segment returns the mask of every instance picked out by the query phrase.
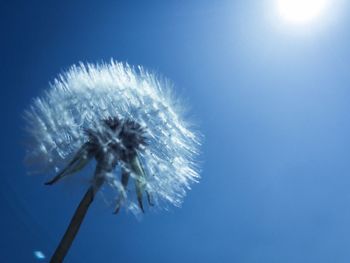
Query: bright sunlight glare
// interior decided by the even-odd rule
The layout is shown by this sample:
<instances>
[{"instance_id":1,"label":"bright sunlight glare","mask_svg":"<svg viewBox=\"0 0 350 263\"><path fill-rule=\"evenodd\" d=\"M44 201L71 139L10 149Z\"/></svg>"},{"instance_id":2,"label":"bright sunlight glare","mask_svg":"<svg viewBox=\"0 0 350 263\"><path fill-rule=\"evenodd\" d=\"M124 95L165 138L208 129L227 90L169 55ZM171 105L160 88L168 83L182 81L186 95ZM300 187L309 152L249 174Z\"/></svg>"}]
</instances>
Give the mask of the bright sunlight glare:
<instances>
[{"instance_id":1,"label":"bright sunlight glare","mask_svg":"<svg viewBox=\"0 0 350 263\"><path fill-rule=\"evenodd\" d=\"M279 13L281 17L291 23L298 24L305 24L313 21L318 18L327 10L328 0L277 0Z\"/></svg>"}]
</instances>

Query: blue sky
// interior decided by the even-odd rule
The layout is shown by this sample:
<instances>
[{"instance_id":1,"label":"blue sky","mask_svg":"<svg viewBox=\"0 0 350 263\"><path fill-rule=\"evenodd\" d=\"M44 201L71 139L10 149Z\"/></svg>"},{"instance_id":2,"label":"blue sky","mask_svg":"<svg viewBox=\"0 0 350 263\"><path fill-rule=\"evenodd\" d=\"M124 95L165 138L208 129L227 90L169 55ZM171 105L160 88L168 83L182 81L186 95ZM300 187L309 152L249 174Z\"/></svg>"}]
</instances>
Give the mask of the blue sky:
<instances>
[{"instance_id":1,"label":"blue sky","mask_svg":"<svg viewBox=\"0 0 350 263\"><path fill-rule=\"evenodd\" d=\"M66 183L52 187L44 187L45 176L29 176L23 162L25 149L22 112L56 75L76 62L98 62L112 58L157 71L173 80L176 91L191 107L190 113L205 137L202 149L202 180L189 192L181 209L175 208L168 212L147 213L140 222L130 214L112 215L112 211L99 198L92 206L67 258L67 262L257 262L261 263L284 262L349 262L350 223L350 139L350 74L350 34L348 4L339 0L314 26L296 27L281 21L277 18L272 0L256 1L102 1L77 1L9 1L0 3L2 40L0 69L1 79L1 157L0 200L2 231L0 242L0 256L8 262L48 262L34 257L34 251L41 251L48 258L60 239L85 189L78 184Z\"/></svg>"}]
</instances>

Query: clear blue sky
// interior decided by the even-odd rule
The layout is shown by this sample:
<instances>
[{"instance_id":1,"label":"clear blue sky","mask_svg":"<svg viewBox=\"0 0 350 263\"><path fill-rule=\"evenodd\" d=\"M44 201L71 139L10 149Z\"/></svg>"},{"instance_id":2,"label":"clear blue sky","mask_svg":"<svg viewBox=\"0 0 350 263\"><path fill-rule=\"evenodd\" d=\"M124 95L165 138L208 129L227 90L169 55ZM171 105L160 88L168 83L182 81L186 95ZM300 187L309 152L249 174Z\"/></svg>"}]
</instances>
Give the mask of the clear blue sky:
<instances>
[{"instance_id":1,"label":"clear blue sky","mask_svg":"<svg viewBox=\"0 0 350 263\"><path fill-rule=\"evenodd\" d=\"M312 27L297 29L279 22L274 16L270 0L188 1L21 1L14 0L0 3L1 53L0 73L1 79L1 160L0 193L1 222L0 259L9 262L48 262L34 257L33 251L42 251L46 256L50 256L66 227L85 189L78 184L66 183L52 187L43 186L45 177L29 176L23 162L24 152L22 112L56 75L79 61L96 62L112 58L135 65L140 64L172 79L176 86L176 91L191 107L191 114L200 127L205 139L202 149L202 180L189 193L181 209L174 208L169 212L147 213L140 222L130 214L112 215L112 210L99 199L93 204L67 258L67 262L201 262L278 263L329 262L350 263L350 70L350 35L349 4L342 3L342 11L334 12Z\"/></svg>"}]
</instances>

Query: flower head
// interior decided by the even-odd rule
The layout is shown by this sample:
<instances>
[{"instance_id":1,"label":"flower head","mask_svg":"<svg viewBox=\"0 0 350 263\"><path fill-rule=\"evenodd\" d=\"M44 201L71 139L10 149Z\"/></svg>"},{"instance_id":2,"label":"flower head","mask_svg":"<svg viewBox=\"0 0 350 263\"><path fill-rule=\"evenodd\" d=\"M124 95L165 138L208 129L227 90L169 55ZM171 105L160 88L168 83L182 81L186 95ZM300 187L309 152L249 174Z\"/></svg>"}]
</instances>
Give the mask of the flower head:
<instances>
[{"instance_id":1,"label":"flower head","mask_svg":"<svg viewBox=\"0 0 350 263\"><path fill-rule=\"evenodd\" d=\"M53 170L61 172L47 184L51 184L70 174L78 172L92 159L96 159L96 169L91 183L98 189L102 184L106 184L116 190L117 202L116 213L123 204L127 208L137 212L137 207L143 212L142 193L146 193L149 203L164 204L163 200L178 207L191 183L197 181L199 177L196 161L200 142L196 133L191 128L190 124L184 120L182 115L183 107L171 94L169 82L158 78L141 67L133 68L128 65L112 61L108 64L93 65L92 64L73 66L66 72L58 77L44 94L35 100L26 113L27 126L31 139L27 154L27 159L40 163L44 171ZM129 176L135 180L136 198L132 198L132 190L128 188Z\"/></svg>"}]
</instances>

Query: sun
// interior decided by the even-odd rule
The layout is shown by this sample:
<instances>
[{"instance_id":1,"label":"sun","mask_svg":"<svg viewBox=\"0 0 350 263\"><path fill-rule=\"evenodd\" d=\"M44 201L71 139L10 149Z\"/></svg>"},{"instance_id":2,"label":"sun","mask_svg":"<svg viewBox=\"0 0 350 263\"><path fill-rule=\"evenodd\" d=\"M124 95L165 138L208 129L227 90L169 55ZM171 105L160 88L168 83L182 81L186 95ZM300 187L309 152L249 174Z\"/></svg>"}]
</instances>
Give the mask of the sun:
<instances>
[{"instance_id":1,"label":"sun","mask_svg":"<svg viewBox=\"0 0 350 263\"><path fill-rule=\"evenodd\" d=\"M314 21L318 18L325 12L327 8L328 2L327 0L277 0L279 15L285 20L291 23L298 24L305 24Z\"/></svg>"}]
</instances>

